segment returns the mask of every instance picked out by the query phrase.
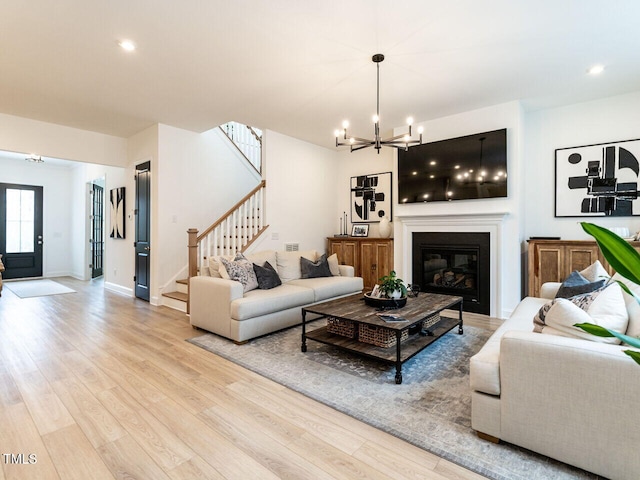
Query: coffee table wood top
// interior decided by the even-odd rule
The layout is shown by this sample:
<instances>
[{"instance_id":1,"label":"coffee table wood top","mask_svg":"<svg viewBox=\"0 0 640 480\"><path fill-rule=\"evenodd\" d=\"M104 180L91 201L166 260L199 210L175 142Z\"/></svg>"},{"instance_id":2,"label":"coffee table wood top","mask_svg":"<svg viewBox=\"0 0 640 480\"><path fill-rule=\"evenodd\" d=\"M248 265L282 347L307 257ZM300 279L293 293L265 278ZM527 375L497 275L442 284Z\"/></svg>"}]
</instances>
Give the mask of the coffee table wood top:
<instances>
[{"instance_id":1,"label":"coffee table wood top","mask_svg":"<svg viewBox=\"0 0 640 480\"><path fill-rule=\"evenodd\" d=\"M305 307L303 311L316 314L378 326L393 330L403 330L443 310L459 304L463 297L430 293L421 293L416 297L409 297L405 306L401 308L385 310L384 313L395 315L405 319L407 321L387 322L378 316L380 310L365 303L362 294L358 294Z\"/></svg>"}]
</instances>

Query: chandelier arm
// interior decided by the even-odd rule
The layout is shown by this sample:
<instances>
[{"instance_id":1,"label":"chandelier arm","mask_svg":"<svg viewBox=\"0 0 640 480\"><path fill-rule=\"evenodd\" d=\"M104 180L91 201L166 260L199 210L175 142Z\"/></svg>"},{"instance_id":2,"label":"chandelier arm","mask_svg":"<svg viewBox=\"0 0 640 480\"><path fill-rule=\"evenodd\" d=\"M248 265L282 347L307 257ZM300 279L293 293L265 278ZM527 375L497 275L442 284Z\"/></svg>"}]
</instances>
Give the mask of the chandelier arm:
<instances>
[{"instance_id":1,"label":"chandelier arm","mask_svg":"<svg viewBox=\"0 0 640 480\"><path fill-rule=\"evenodd\" d=\"M363 149L368 148L374 145L372 142L371 144L364 145L353 147L352 145L351 152Z\"/></svg>"}]
</instances>

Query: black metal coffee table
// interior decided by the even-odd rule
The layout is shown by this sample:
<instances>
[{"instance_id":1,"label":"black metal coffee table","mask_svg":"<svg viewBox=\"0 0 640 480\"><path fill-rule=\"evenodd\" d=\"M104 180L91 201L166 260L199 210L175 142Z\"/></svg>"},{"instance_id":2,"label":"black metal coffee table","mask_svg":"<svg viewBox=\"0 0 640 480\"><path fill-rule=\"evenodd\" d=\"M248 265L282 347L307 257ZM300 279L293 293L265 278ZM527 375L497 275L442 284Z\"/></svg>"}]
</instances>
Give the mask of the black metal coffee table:
<instances>
[{"instance_id":1,"label":"black metal coffee table","mask_svg":"<svg viewBox=\"0 0 640 480\"><path fill-rule=\"evenodd\" d=\"M307 352L307 339L334 346L341 349L389 363L394 363L396 367L395 384L402 384L402 364L414 356L458 325L458 333L463 335L462 297L428 293L421 293L416 297L409 297L405 307L383 312L365 304L361 294L351 296L312 305L302 309L302 352ZM353 335L348 337L327 331L327 326L307 332L306 325L307 312L327 317L332 321L353 322ZM358 332L363 325L382 330L389 335L395 335L395 345L386 348L360 341ZM458 319L438 316L443 310L458 306ZM401 317L401 321L387 322L380 317L380 312ZM434 319L434 324L423 327L425 320Z\"/></svg>"}]
</instances>

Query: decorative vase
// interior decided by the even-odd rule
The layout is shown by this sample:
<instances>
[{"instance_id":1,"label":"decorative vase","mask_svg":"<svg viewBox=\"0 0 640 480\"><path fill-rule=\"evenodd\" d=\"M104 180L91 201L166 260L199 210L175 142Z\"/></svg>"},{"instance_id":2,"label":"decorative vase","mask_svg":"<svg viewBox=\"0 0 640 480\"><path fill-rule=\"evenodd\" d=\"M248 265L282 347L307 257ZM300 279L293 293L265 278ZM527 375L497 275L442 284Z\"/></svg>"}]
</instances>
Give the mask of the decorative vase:
<instances>
[{"instance_id":1,"label":"decorative vase","mask_svg":"<svg viewBox=\"0 0 640 480\"><path fill-rule=\"evenodd\" d=\"M379 225L379 234L381 238L389 238L392 232L392 227L390 222L387 216L385 216L380 220Z\"/></svg>"}]
</instances>

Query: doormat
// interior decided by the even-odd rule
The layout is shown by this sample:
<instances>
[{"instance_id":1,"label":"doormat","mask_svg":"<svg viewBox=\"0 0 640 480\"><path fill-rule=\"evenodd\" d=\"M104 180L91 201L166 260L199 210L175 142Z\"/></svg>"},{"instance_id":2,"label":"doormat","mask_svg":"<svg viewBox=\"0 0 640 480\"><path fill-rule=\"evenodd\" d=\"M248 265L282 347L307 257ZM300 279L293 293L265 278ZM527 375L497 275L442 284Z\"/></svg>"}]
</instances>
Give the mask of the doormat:
<instances>
[{"instance_id":1,"label":"doormat","mask_svg":"<svg viewBox=\"0 0 640 480\"><path fill-rule=\"evenodd\" d=\"M48 279L39 279L36 280L5 281L4 286L20 298L27 298L52 295L71 293L76 291L59 283Z\"/></svg>"}]
</instances>

